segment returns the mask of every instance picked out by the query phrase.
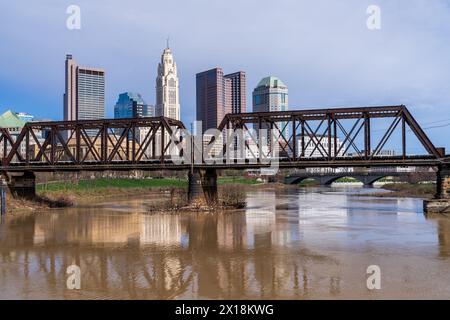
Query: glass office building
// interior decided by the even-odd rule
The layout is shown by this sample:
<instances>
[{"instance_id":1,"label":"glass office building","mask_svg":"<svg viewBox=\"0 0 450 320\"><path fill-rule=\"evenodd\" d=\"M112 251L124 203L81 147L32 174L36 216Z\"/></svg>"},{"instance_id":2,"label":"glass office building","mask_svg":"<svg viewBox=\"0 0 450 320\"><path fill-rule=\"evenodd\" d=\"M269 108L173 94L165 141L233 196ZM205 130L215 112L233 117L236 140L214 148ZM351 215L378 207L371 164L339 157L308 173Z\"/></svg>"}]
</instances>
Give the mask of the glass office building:
<instances>
[{"instance_id":1,"label":"glass office building","mask_svg":"<svg viewBox=\"0 0 450 320\"><path fill-rule=\"evenodd\" d=\"M119 95L118 100L114 108L114 118L130 118L151 117L155 117L155 110L154 106L147 105L139 93L126 92Z\"/></svg>"},{"instance_id":2,"label":"glass office building","mask_svg":"<svg viewBox=\"0 0 450 320\"><path fill-rule=\"evenodd\" d=\"M77 89L78 101L77 105L78 109L77 116L77 120L104 119L105 111L105 81L104 72L101 71L79 68L78 73Z\"/></svg>"},{"instance_id":3,"label":"glass office building","mask_svg":"<svg viewBox=\"0 0 450 320\"><path fill-rule=\"evenodd\" d=\"M64 106L64 120L70 121L81 120L103 119L105 115L105 74L104 70L97 68L92 68L82 67L78 65L70 54L66 56L65 71L65 83Z\"/></svg>"}]
</instances>

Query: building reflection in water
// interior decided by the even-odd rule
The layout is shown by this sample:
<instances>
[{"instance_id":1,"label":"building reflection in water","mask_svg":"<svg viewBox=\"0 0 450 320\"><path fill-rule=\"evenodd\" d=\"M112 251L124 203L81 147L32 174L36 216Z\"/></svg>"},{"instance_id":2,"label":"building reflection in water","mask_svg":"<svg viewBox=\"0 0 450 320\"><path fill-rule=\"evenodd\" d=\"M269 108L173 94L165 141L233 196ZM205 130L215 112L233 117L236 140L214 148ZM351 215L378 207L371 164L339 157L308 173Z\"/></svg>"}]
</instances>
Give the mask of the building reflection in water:
<instances>
[{"instance_id":1,"label":"building reflection in water","mask_svg":"<svg viewBox=\"0 0 450 320\"><path fill-rule=\"evenodd\" d=\"M152 214L142 213L130 204L128 211L97 207L92 209L76 208L8 218L0 227L0 298L120 298L129 299L222 298L301 298L317 295L332 296L341 294L341 274L336 259L314 252L315 244L321 242L342 245L355 235L344 227L361 223L361 207L369 206L349 199L346 194L323 191L317 192L260 190L248 193L246 210L211 214L198 213ZM82 290L75 292L66 289L66 267L72 264L80 265L82 272ZM446 220L437 222L441 255L449 256L450 228ZM318 276L319 268L325 268L327 276ZM342 244L333 239L337 235L343 240ZM409 205L401 204L407 215ZM397 216L391 213L388 219Z\"/></svg>"}]
</instances>

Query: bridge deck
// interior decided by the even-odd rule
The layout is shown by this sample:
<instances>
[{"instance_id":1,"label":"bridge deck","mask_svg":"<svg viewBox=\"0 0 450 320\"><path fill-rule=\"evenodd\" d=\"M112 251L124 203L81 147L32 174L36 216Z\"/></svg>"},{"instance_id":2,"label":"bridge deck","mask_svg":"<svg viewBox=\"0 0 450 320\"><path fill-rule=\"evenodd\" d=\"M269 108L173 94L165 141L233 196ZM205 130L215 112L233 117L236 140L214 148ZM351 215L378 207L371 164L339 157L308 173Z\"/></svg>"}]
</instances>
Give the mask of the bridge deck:
<instances>
[{"instance_id":1,"label":"bridge deck","mask_svg":"<svg viewBox=\"0 0 450 320\"><path fill-rule=\"evenodd\" d=\"M342 158L331 161L322 158L313 158L294 161L290 159L278 159L269 163L262 163L249 160L251 159L241 160L243 159L228 162L220 161L211 164L205 163L196 163L193 167L200 169L208 168L219 169L239 169L280 168L319 168L328 167L332 168L347 167L399 167L403 166L408 167L431 167L440 165L448 162L448 159L435 159L431 157L418 156L405 158L399 157L386 157L369 160L349 158ZM135 170L143 170L147 171L158 170L187 170L192 167L190 163L182 164L175 164L170 160L166 160L162 162L159 160L143 161L134 163L130 161L112 161L106 165L95 161L78 164L68 161L62 161L52 165L43 162L17 163L12 162L9 166L0 166L0 171L33 171L37 172L72 171L93 171L116 170L120 171Z\"/></svg>"}]
</instances>

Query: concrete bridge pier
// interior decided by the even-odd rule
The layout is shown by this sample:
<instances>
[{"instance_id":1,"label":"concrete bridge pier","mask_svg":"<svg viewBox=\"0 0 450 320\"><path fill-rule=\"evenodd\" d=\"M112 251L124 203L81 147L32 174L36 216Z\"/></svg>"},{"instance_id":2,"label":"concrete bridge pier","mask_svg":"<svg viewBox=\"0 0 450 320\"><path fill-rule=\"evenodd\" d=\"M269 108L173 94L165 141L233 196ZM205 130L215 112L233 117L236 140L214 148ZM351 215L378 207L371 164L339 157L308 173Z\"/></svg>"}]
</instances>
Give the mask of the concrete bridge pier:
<instances>
[{"instance_id":1,"label":"concrete bridge pier","mask_svg":"<svg viewBox=\"0 0 450 320\"><path fill-rule=\"evenodd\" d=\"M8 173L8 180L7 185L12 197L17 198L31 199L35 198L36 194L36 178L34 173L30 171L26 171L22 173Z\"/></svg>"},{"instance_id":2,"label":"concrete bridge pier","mask_svg":"<svg viewBox=\"0 0 450 320\"><path fill-rule=\"evenodd\" d=\"M436 189L436 194L434 199L424 201L424 212L428 214L429 213L450 213L450 165L445 165L443 166L439 166L437 174Z\"/></svg>"},{"instance_id":3,"label":"concrete bridge pier","mask_svg":"<svg viewBox=\"0 0 450 320\"><path fill-rule=\"evenodd\" d=\"M217 178L217 173L215 169L207 168L209 169L195 169L191 172L189 172L189 178L188 199L190 204L212 206L217 205L218 201Z\"/></svg>"},{"instance_id":4,"label":"concrete bridge pier","mask_svg":"<svg viewBox=\"0 0 450 320\"><path fill-rule=\"evenodd\" d=\"M0 178L0 214L2 217L5 213L6 215L6 199L7 185L7 181L1 175Z\"/></svg>"}]
</instances>

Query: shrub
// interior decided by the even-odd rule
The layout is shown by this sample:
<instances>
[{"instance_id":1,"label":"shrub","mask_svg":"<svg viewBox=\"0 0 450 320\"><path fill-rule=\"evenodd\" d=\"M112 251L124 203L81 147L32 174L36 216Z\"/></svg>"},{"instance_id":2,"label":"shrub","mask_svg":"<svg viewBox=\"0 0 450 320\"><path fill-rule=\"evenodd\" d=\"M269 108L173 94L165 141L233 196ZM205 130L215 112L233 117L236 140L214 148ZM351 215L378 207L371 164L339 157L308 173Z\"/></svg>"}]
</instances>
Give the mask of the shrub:
<instances>
[{"instance_id":1,"label":"shrub","mask_svg":"<svg viewBox=\"0 0 450 320\"><path fill-rule=\"evenodd\" d=\"M244 186L239 184L227 184L222 187L219 194L221 204L225 207L244 208L246 204L246 191Z\"/></svg>"}]
</instances>

